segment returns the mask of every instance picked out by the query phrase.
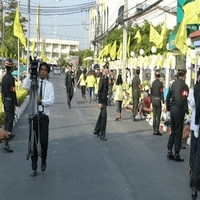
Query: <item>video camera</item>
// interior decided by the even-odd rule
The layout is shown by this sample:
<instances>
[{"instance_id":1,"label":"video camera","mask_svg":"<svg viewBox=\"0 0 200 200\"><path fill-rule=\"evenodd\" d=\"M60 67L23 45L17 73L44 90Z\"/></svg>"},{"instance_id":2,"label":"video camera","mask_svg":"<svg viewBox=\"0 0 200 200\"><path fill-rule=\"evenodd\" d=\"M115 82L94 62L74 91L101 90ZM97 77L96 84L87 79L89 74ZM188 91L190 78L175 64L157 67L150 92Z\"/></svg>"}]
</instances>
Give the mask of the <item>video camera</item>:
<instances>
[{"instance_id":1,"label":"video camera","mask_svg":"<svg viewBox=\"0 0 200 200\"><path fill-rule=\"evenodd\" d=\"M31 79L37 79L38 73L39 60L36 60L37 56L36 52L35 54L34 52L34 59L33 61L31 55L30 58L30 67L31 75Z\"/></svg>"}]
</instances>

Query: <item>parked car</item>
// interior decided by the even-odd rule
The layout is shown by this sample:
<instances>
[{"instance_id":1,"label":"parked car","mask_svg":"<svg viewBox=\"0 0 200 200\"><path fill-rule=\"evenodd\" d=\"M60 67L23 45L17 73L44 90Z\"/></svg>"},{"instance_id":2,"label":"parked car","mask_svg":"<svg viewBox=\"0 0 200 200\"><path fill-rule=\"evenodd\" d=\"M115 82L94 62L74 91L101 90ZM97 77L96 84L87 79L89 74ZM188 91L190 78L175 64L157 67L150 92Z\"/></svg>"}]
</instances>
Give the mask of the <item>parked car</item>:
<instances>
[{"instance_id":1,"label":"parked car","mask_svg":"<svg viewBox=\"0 0 200 200\"><path fill-rule=\"evenodd\" d=\"M61 71L59 67L55 67L54 70L54 75L60 75L61 73Z\"/></svg>"}]
</instances>

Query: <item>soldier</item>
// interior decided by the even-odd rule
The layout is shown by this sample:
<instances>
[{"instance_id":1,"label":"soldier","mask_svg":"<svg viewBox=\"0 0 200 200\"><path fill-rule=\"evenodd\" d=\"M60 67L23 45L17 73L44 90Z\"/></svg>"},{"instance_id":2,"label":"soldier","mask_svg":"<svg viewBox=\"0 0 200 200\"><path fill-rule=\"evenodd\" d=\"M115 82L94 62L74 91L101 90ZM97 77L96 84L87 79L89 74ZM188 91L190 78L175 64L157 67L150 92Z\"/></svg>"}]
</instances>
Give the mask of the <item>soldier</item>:
<instances>
[{"instance_id":1,"label":"soldier","mask_svg":"<svg viewBox=\"0 0 200 200\"><path fill-rule=\"evenodd\" d=\"M65 78L65 83L67 95L67 99L68 107L71 108L71 101L73 97L74 93L74 85L75 87L74 78L74 72L72 70L72 66L73 66L71 62L68 67L69 70L67 72Z\"/></svg>"},{"instance_id":2,"label":"soldier","mask_svg":"<svg viewBox=\"0 0 200 200\"><path fill-rule=\"evenodd\" d=\"M138 106L139 100L141 93L141 85L139 77L140 72L140 68L138 66L136 69L136 73L132 81L132 91L133 107L133 121L136 121L136 118L135 118L138 111Z\"/></svg>"},{"instance_id":3,"label":"soldier","mask_svg":"<svg viewBox=\"0 0 200 200\"><path fill-rule=\"evenodd\" d=\"M183 132L184 118L185 114L189 114L188 109L187 96L188 98L189 89L185 82L186 75L186 71L185 69L182 69L178 70L177 78L173 83L169 90L166 101L167 111L170 111L171 125L171 134L170 134L167 146L168 150L167 158L170 160L175 160L173 161L181 162L185 160L181 158L179 154L181 146L182 132ZM172 151L173 146L173 144L174 146L175 156Z\"/></svg>"},{"instance_id":4,"label":"soldier","mask_svg":"<svg viewBox=\"0 0 200 200\"><path fill-rule=\"evenodd\" d=\"M108 78L107 76L109 72L109 67L108 65L104 65L104 68L102 77L100 78L98 94L98 108L100 109L100 113L93 133L96 135L100 136L100 140L101 139L104 141L108 140L105 137L106 132L107 116L107 106L108 84Z\"/></svg>"},{"instance_id":5,"label":"soldier","mask_svg":"<svg viewBox=\"0 0 200 200\"><path fill-rule=\"evenodd\" d=\"M15 106L18 106L17 101L15 89L15 80L11 73L13 68L14 64L12 59L8 58L5 62L6 74L3 76L2 81L2 102L4 106L5 118L4 130L11 134L13 126L13 125ZM3 149L8 152L13 152L9 145L9 139L6 139L4 143Z\"/></svg>"},{"instance_id":6,"label":"soldier","mask_svg":"<svg viewBox=\"0 0 200 200\"><path fill-rule=\"evenodd\" d=\"M162 135L159 131L160 122L161 114L161 101L164 102L163 89L163 83L159 80L160 76L160 72L161 71L157 70L155 72L155 80L152 84L151 91L151 100L153 108L153 134L156 135Z\"/></svg>"}]
</instances>

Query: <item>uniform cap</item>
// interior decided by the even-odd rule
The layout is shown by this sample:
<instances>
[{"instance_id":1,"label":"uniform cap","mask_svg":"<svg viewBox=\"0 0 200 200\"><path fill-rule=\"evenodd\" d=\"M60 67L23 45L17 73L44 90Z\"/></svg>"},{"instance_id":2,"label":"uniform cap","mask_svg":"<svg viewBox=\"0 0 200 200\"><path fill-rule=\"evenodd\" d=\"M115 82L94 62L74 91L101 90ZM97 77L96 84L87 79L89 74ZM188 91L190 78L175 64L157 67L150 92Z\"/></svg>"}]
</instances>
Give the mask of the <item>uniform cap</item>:
<instances>
[{"instance_id":1,"label":"uniform cap","mask_svg":"<svg viewBox=\"0 0 200 200\"><path fill-rule=\"evenodd\" d=\"M184 68L180 68L179 70L178 68L178 73L186 73L188 71Z\"/></svg>"},{"instance_id":2,"label":"uniform cap","mask_svg":"<svg viewBox=\"0 0 200 200\"><path fill-rule=\"evenodd\" d=\"M69 66L72 67L74 65L71 63L69 63Z\"/></svg>"},{"instance_id":3,"label":"uniform cap","mask_svg":"<svg viewBox=\"0 0 200 200\"><path fill-rule=\"evenodd\" d=\"M7 58L5 61L4 65L8 67L13 67L14 65L13 60L11 58Z\"/></svg>"}]
</instances>

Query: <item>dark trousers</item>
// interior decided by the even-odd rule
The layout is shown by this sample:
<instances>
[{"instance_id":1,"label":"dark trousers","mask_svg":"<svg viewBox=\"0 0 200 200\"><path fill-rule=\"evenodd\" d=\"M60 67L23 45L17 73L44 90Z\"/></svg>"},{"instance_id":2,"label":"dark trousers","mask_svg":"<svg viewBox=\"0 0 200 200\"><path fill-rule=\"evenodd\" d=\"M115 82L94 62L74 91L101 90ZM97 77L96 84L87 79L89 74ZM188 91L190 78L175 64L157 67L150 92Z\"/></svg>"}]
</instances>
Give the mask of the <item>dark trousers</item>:
<instances>
[{"instance_id":1,"label":"dark trousers","mask_svg":"<svg viewBox=\"0 0 200 200\"><path fill-rule=\"evenodd\" d=\"M160 123L161 113L161 106L159 105L154 105L153 103L153 129L157 131L159 130Z\"/></svg>"},{"instance_id":2,"label":"dark trousers","mask_svg":"<svg viewBox=\"0 0 200 200\"><path fill-rule=\"evenodd\" d=\"M9 132L11 132L13 127L14 113L14 111L10 111L12 112L5 112L5 119L4 130L5 130Z\"/></svg>"},{"instance_id":3,"label":"dark trousers","mask_svg":"<svg viewBox=\"0 0 200 200\"><path fill-rule=\"evenodd\" d=\"M86 86L81 86L80 85L81 89L82 98L86 98Z\"/></svg>"},{"instance_id":4,"label":"dark trousers","mask_svg":"<svg viewBox=\"0 0 200 200\"><path fill-rule=\"evenodd\" d=\"M200 188L200 137L198 137L197 142L197 150L194 157L194 164L193 171L192 173L190 186L193 187L195 182L195 186L198 188Z\"/></svg>"},{"instance_id":5,"label":"dark trousers","mask_svg":"<svg viewBox=\"0 0 200 200\"><path fill-rule=\"evenodd\" d=\"M191 136L190 145L189 156L190 170L193 171L194 167L194 163L195 155L197 151L197 144L198 140L194 135L194 131L191 131Z\"/></svg>"},{"instance_id":6,"label":"dark trousers","mask_svg":"<svg viewBox=\"0 0 200 200\"><path fill-rule=\"evenodd\" d=\"M67 103L69 104L71 101L73 97L74 93L74 89L71 85L71 87L67 87L67 92L66 90L67 94Z\"/></svg>"},{"instance_id":7,"label":"dark trousers","mask_svg":"<svg viewBox=\"0 0 200 200\"><path fill-rule=\"evenodd\" d=\"M167 147L168 147L168 150L172 150L174 144L174 148L175 154L178 154L180 152L182 136L184 121L184 115L182 114L180 109L176 106L172 106L171 109L170 113L171 119L171 134L170 134Z\"/></svg>"},{"instance_id":8,"label":"dark trousers","mask_svg":"<svg viewBox=\"0 0 200 200\"><path fill-rule=\"evenodd\" d=\"M138 109L139 98L138 94L134 94L133 92L132 96L133 104L133 117L135 117L137 115Z\"/></svg>"},{"instance_id":9,"label":"dark trousers","mask_svg":"<svg viewBox=\"0 0 200 200\"><path fill-rule=\"evenodd\" d=\"M105 137L106 132L107 116L107 100L106 102L102 102L103 106L103 107L100 112L95 128L94 132L95 131L98 135L100 132L100 134L104 139Z\"/></svg>"},{"instance_id":10,"label":"dark trousers","mask_svg":"<svg viewBox=\"0 0 200 200\"><path fill-rule=\"evenodd\" d=\"M39 124L40 135L41 153L42 162L45 162L47 157L48 144L49 128L49 117L45 115L40 115ZM34 145L34 151L32 157L31 155L32 165L32 169L35 170L37 169L38 153L39 150L40 152L40 149L37 149L36 142ZM33 129L36 133L37 139L38 141L38 120L37 115L34 119L33 124Z\"/></svg>"},{"instance_id":11,"label":"dark trousers","mask_svg":"<svg viewBox=\"0 0 200 200\"><path fill-rule=\"evenodd\" d=\"M116 112L117 112L121 114L122 108L122 101L117 100L116 103Z\"/></svg>"}]
</instances>

